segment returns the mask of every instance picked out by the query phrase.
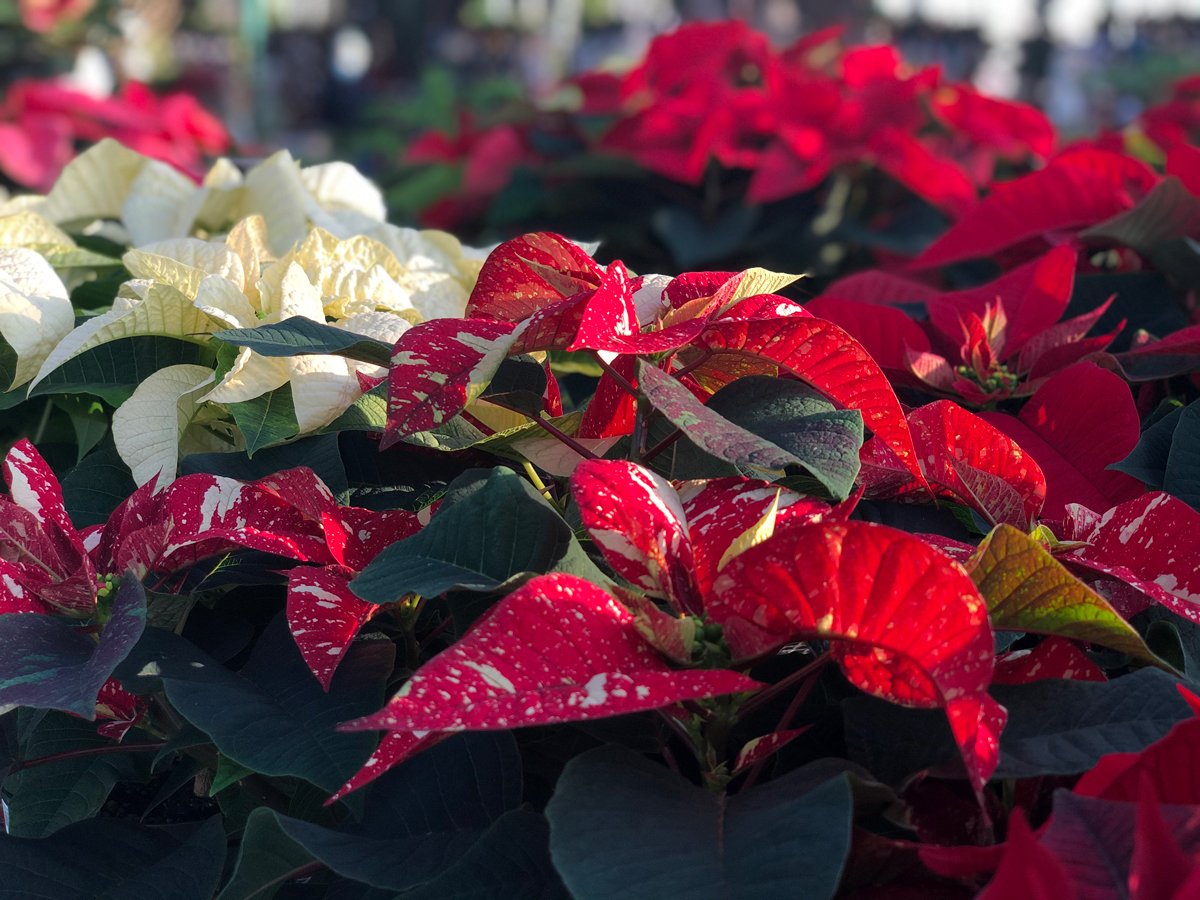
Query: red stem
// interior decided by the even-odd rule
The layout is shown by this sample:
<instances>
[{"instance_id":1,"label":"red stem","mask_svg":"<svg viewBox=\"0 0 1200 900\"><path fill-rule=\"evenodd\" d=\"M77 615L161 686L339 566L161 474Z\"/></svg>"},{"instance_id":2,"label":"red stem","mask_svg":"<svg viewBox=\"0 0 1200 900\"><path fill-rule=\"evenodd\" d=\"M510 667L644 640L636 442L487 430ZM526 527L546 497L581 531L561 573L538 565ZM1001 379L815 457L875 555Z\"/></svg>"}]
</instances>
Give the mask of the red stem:
<instances>
[{"instance_id":1,"label":"red stem","mask_svg":"<svg viewBox=\"0 0 1200 900\"><path fill-rule=\"evenodd\" d=\"M31 768L64 760L112 754L126 752L152 752L161 750L166 746L166 742L145 743L124 745L118 744L76 749L23 760L16 760L8 769L9 774Z\"/></svg>"},{"instance_id":2,"label":"red stem","mask_svg":"<svg viewBox=\"0 0 1200 900\"><path fill-rule=\"evenodd\" d=\"M638 392L631 382L618 372L602 358L599 352L594 351L593 356L602 369L627 393L636 400L638 397Z\"/></svg>"},{"instance_id":3,"label":"red stem","mask_svg":"<svg viewBox=\"0 0 1200 900\"><path fill-rule=\"evenodd\" d=\"M676 428L671 434L649 449L641 456L640 462L645 463L653 459L677 441L683 434L682 429Z\"/></svg>"},{"instance_id":4,"label":"red stem","mask_svg":"<svg viewBox=\"0 0 1200 900\"><path fill-rule=\"evenodd\" d=\"M677 371L671 373L676 379L680 379L690 373L704 364L714 355L712 351L705 351L700 357L691 364Z\"/></svg>"},{"instance_id":5,"label":"red stem","mask_svg":"<svg viewBox=\"0 0 1200 900\"><path fill-rule=\"evenodd\" d=\"M797 691L775 728L774 733L782 732L790 726L792 720L819 681L820 672L818 668L810 674ZM753 766L740 790L748 790L753 787L770 757L769 754ZM820 659L822 661L829 658L824 654Z\"/></svg>"},{"instance_id":6,"label":"red stem","mask_svg":"<svg viewBox=\"0 0 1200 900\"><path fill-rule=\"evenodd\" d=\"M780 681L764 689L746 702L739 711L739 716L746 716L757 710L771 700L825 665L829 659L828 652L819 656L811 662L787 676Z\"/></svg>"},{"instance_id":7,"label":"red stem","mask_svg":"<svg viewBox=\"0 0 1200 900\"><path fill-rule=\"evenodd\" d=\"M490 437L496 434L495 430L484 423L474 416L464 410L461 414L464 420L480 431L486 436Z\"/></svg>"}]
</instances>

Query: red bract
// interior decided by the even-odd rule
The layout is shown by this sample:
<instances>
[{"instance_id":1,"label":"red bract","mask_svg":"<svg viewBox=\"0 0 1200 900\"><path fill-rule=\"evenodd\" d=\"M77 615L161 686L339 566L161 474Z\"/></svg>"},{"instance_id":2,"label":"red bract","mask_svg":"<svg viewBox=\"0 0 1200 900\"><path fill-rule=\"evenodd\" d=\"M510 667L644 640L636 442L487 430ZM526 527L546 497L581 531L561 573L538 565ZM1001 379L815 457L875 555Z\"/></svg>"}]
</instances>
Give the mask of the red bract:
<instances>
[{"instance_id":1,"label":"red bract","mask_svg":"<svg viewBox=\"0 0 1200 900\"><path fill-rule=\"evenodd\" d=\"M322 510L338 508L327 488L307 469L286 470L252 484L206 474L186 475L160 491L149 481L114 510L106 524L77 532L66 513L58 481L31 443L21 440L10 451L3 466L10 489L9 499L0 498L7 523L0 535L0 602L6 611L43 611L46 607L75 616L91 616L95 610L99 574L112 575L132 571L140 577L155 575L159 588L203 559L241 549L255 550L302 562L334 563L336 559L357 561L363 554L347 553L345 533L328 545ZM359 527L360 545L374 547L369 530L351 513L337 519L342 528Z\"/></svg>"},{"instance_id":2,"label":"red bract","mask_svg":"<svg viewBox=\"0 0 1200 900\"><path fill-rule=\"evenodd\" d=\"M66 511L58 480L30 442L23 439L11 448L4 461L4 477L9 489L9 498L0 498L0 598L0 612L42 612L46 606L71 615L88 615L94 607L97 588L96 572L79 533L75 530Z\"/></svg>"},{"instance_id":3,"label":"red bract","mask_svg":"<svg viewBox=\"0 0 1200 900\"><path fill-rule=\"evenodd\" d=\"M738 545L769 516L767 526L758 539L768 536L775 523L795 518L821 517L831 511L826 504L765 483L736 478L682 484L678 492L671 483L633 462L593 460L578 465L570 483L584 526L616 573L638 589L669 600L677 610L701 614L709 588L728 556L745 548Z\"/></svg>"},{"instance_id":4,"label":"red bract","mask_svg":"<svg viewBox=\"0 0 1200 900\"><path fill-rule=\"evenodd\" d=\"M1016 442L981 418L949 401L937 401L912 411L907 418L919 462L926 479L939 496L949 496L974 509L992 524L1006 522L1027 530L1039 515L1046 497L1046 480L1039 463ZM879 497L902 496L915 491L914 500L926 496L899 465L891 451L876 438L864 445L861 455L863 468L861 477L869 495Z\"/></svg>"},{"instance_id":5,"label":"red bract","mask_svg":"<svg viewBox=\"0 0 1200 900\"><path fill-rule=\"evenodd\" d=\"M984 257L1032 238L1053 238L1088 225L1099 223L1129 208L1156 183L1157 177L1149 167L1132 158L1102 150L1084 148L1067 151L1054 158L1044 169L995 186L990 194L969 210L913 262L914 267L927 268L966 259Z\"/></svg>"},{"instance_id":6,"label":"red bract","mask_svg":"<svg viewBox=\"0 0 1200 900\"><path fill-rule=\"evenodd\" d=\"M1111 508L1101 515L1076 505L1069 507L1065 530L1066 539L1086 542L1086 546L1066 552L1060 559L1083 574L1114 579L1139 591L1147 597L1194 621L1200 622L1200 514L1177 498L1159 492L1144 495Z\"/></svg>"},{"instance_id":7,"label":"red bract","mask_svg":"<svg viewBox=\"0 0 1200 900\"><path fill-rule=\"evenodd\" d=\"M1062 637L1052 636L1044 639L1033 650L1009 652L997 658L993 680L993 684L1025 684L1044 679L1057 679L1099 681L1107 681L1102 669L1098 666L1072 641Z\"/></svg>"},{"instance_id":8,"label":"red bract","mask_svg":"<svg viewBox=\"0 0 1200 900\"><path fill-rule=\"evenodd\" d=\"M1200 718L1192 718L1176 724L1168 734L1139 752L1109 754L1101 758L1094 767L1081 777L1074 789L1077 794L1111 800L1126 801L1150 800L1155 803L1200 805Z\"/></svg>"},{"instance_id":9,"label":"red bract","mask_svg":"<svg viewBox=\"0 0 1200 900\"><path fill-rule=\"evenodd\" d=\"M981 789L999 760L999 735L1007 714L986 694L993 670L994 646L986 605L963 568L911 535L882 526L860 522L810 524L796 521L781 525L770 539L737 556L716 579L705 610L723 627L735 656L756 655L794 639L817 638L831 641L831 651L849 680L862 690L901 705L944 708L974 788Z\"/></svg>"},{"instance_id":10,"label":"red bract","mask_svg":"<svg viewBox=\"0 0 1200 900\"><path fill-rule=\"evenodd\" d=\"M418 515L401 510L378 512L333 504L333 509L324 511L321 517L326 543L337 564L323 567L296 566L289 571L286 613L290 631L306 663L326 690L347 648L363 626L380 608L376 605L362 600L352 593L348 583L384 548L415 533L421 526Z\"/></svg>"},{"instance_id":11,"label":"red bract","mask_svg":"<svg viewBox=\"0 0 1200 900\"><path fill-rule=\"evenodd\" d=\"M632 614L607 592L587 581L568 575L539 576L505 598L481 618L463 638L420 668L381 712L342 725L345 730L385 730L413 734L398 754L388 754L391 766L427 745L427 733L498 729L600 718L668 706L682 701L757 689L760 683L731 670L675 671L638 635ZM370 770L369 779L383 774L387 767L377 762Z\"/></svg>"},{"instance_id":12,"label":"red bract","mask_svg":"<svg viewBox=\"0 0 1200 900\"><path fill-rule=\"evenodd\" d=\"M190 95L176 94L159 97L143 85L131 81L112 97L98 98L51 81L17 81L6 92L0 112L0 132L7 138L0 146L0 170L17 182L35 190L48 191L74 153L76 144L111 137L142 154L165 162L198 178L203 160L227 150L231 141L225 127Z\"/></svg>"},{"instance_id":13,"label":"red bract","mask_svg":"<svg viewBox=\"0 0 1200 900\"><path fill-rule=\"evenodd\" d=\"M1089 362L1081 362L1055 373L1042 385L1016 416L998 413L980 413L980 417L1012 438L1040 467L1046 478L1047 496L1043 512L1044 518L1061 518L1068 503L1081 503L1093 508L1106 508L1145 492L1141 484L1126 474L1108 469L1111 464L1125 458L1138 442L1140 421L1129 387L1117 376Z\"/></svg>"}]
</instances>

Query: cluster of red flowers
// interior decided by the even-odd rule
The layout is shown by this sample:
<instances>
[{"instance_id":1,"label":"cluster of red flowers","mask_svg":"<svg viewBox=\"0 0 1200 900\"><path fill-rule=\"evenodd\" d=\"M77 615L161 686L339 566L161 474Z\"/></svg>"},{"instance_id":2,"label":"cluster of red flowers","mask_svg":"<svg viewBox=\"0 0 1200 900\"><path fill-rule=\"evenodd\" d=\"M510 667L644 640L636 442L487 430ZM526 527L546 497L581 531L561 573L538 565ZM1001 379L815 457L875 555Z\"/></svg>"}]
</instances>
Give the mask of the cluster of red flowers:
<instances>
[{"instance_id":1,"label":"cluster of red flowers","mask_svg":"<svg viewBox=\"0 0 1200 900\"><path fill-rule=\"evenodd\" d=\"M560 113L548 113L482 128L467 116L457 137L431 131L409 147L408 162L463 162L463 184L452 204L479 204L505 186L515 168L542 160L533 136L540 130L566 130L590 152L628 157L652 173L693 185L699 184L711 164L750 172L747 202L770 202L813 188L837 169L872 164L942 210L954 215L970 205L1001 164L1025 165L1047 159L1055 145L1055 131L1046 116L1033 107L983 95L969 85L945 81L936 65L911 71L891 45L844 49L837 29L818 32L781 51L772 49L766 37L738 21L694 24L654 40L642 64L622 75L591 71L569 82L582 96L576 112L564 119ZM428 214L443 221L450 211L444 204Z\"/></svg>"},{"instance_id":2,"label":"cluster of red flowers","mask_svg":"<svg viewBox=\"0 0 1200 900\"><path fill-rule=\"evenodd\" d=\"M183 92L160 96L141 83L130 82L112 97L97 97L53 81L24 80L9 87L0 106L0 172L22 187L47 192L63 169L81 147L109 136L145 155L167 162L187 173L199 177L204 160L228 150L231 138L221 121L204 109L196 98Z\"/></svg>"}]
</instances>

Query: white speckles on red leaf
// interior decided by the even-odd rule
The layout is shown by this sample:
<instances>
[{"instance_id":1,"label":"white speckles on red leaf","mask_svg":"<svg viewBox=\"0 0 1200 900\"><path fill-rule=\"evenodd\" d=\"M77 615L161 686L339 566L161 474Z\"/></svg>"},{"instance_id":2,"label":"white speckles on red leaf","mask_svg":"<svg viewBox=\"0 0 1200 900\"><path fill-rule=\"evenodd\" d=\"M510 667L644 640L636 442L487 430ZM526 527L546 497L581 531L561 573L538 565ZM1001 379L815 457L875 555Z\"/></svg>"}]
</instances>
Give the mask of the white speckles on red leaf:
<instances>
[{"instance_id":1,"label":"white speckles on red leaf","mask_svg":"<svg viewBox=\"0 0 1200 900\"><path fill-rule=\"evenodd\" d=\"M1074 528L1069 535L1085 541L1089 544L1061 557L1062 561L1078 570L1083 568L1124 581L1147 596L1193 621L1200 622L1200 514L1182 501L1166 493L1155 492L1121 503L1098 518L1088 510L1071 510L1073 516L1091 524L1090 532L1083 528Z\"/></svg>"},{"instance_id":2,"label":"white speckles on red leaf","mask_svg":"<svg viewBox=\"0 0 1200 900\"><path fill-rule=\"evenodd\" d=\"M343 725L350 730L383 729L407 733L488 730L598 718L663 707L682 701L757 689L760 684L732 670L675 671L638 635L631 613L608 593L588 582L568 574L537 577L504 599L477 622L461 640L422 666L381 712ZM426 745L413 739L387 755L387 765L395 764ZM373 778L387 769L378 762L370 773Z\"/></svg>"},{"instance_id":3,"label":"white speckles on red leaf","mask_svg":"<svg viewBox=\"0 0 1200 900\"><path fill-rule=\"evenodd\" d=\"M316 567L298 566L289 571L286 614L289 627L303 658L324 689L328 690L334 673L346 650L363 625L379 609L376 605L363 601L351 592L348 585L353 572L341 566Z\"/></svg>"},{"instance_id":4,"label":"white speckles on red leaf","mask_svg":"<svg viewBox=\"0 0 1200 900\"><path fill-rule=\"evenodd\" d=\"M1027 529L1039 513L1046 496L1046 482L1040 465L1013 440L993 425L948 400L940 400L915 409L907 418L919 463L929 483L942 496L948 495L972 507L994 524L1005 522ZM872 496L881 497L907 493L915 488L911 481L904 483L902 466L889 449L876 438L866 443L861 453L863 478Z\"/></svg>"},{"instance_id":5,"label":"white speckles on red leaf","mask_svg":"<svg viewBox=\"0 0 1200 900\"><path fill-rule=\"evenodd\" d=\"M699 596L691 574L693 568L692 545L687 532L686 514L674 489L668 481L632 462L592 460L579 464L572 476L571 484L584 526L618 575L641 589L668 598L678 609L697 611Z\"/></svg>"},{"instance_id":6,"label":"white speckles on red leaf","mask_svg":"<svg viewBox=\"0 0 1200 900\"><path fill-rule=\"evenodd\" d=\"M882 526L858 522L839 524L792 522L778 528L771 540L746 551L717 576L706 611L723 626L735 655L753 655L797 637L819 636L832 640L831 650L849 680L861 689L901 705L945 708L974 785L983 785L998 760L998 735L1004 712L985 694L992 675L994 644L985 603L964 570L914 536Z\"/></svg>"},{"instance_id":7,"label":"white speckles on red leaf","mask_svg":"<svg viewBox=\"0 0 1200 900\"><path fill-rule=\"evenodd\" d=\"M467 306L466 316L511 322L523 321L538 310L600 284L602 269L582 248L562 236L547 232L527 234L502 243L490 254L481 269Z\"/></svg>"},{"instance_id":8,"label":"white speckles on red leaf","mask_svg":"<svg viewBox=\"0 0 1200 900\"><path fill-rule=\"evenodd\" d=\"M388 416L384 444L389 445L406 436L434 428L451 420L481 393L510 350L519 328L510 322L479 319L437 319L414 326L401 337L394 349L389 377Z\"/></svg>"}]
</instances>

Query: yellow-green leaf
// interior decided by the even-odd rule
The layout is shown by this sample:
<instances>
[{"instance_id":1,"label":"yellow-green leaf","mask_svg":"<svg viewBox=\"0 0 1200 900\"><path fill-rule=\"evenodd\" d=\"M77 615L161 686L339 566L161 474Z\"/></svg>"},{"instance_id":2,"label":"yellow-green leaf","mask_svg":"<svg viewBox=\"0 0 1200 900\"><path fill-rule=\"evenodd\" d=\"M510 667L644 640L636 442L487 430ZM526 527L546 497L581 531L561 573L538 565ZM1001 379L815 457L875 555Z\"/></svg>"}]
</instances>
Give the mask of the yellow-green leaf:
<instances>
[{"instance_id":1,"label":"yellow-green leaf","mask_svg":"<svg viewBox=\"0 0 1200 900\"><path fill-rule=\"evenodd\" d=\"M1171 668L1150 651L1140 636L1105 600L1076 578L1037 541L1011 525L1001 524L988 535L968 562L967 568L987 604L993 628L1059 636L1102 645L1165 668Z\"/></svg>"}]
</instances>

